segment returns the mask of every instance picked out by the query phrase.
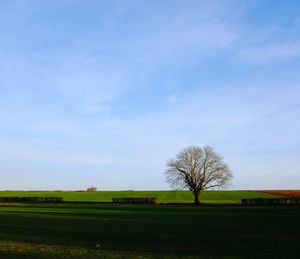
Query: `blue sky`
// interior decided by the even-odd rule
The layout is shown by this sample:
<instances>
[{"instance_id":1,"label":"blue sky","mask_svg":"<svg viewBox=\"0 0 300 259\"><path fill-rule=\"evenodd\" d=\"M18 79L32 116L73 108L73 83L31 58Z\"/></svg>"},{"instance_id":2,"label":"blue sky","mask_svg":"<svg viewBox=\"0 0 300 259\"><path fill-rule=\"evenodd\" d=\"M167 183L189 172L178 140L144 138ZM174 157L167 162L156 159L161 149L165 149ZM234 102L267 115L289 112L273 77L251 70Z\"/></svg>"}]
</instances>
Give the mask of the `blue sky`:
<instances>
[{"instance_id":1,"label":"blue sky","mask_svg":"<svg viewBox=\"0 0 300 259\"><path fill-rule=\"evenodd\" d=\"M235 174L230 189L299 189L300 182L300 4L296 1L220 1L141 1L13 0L0 1L0 175L0 189L80 189L95 185L100 189L168 189L164 174L166 162L185 146L210 144L222 155Z\"/></svg>"}]
</instances>

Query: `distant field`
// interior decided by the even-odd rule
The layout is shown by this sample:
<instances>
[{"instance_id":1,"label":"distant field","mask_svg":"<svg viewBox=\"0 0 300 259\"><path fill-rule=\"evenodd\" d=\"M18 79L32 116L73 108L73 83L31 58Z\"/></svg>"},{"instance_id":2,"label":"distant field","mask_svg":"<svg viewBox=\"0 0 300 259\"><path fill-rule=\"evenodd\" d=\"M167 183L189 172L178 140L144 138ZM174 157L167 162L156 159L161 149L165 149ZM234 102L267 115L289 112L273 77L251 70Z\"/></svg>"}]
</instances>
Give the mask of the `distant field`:
<instances>
[{"instance_id":1,"label":"distant field","mask_svg":"<svg viewBox=\"0 0 300 259\"><path fill-rule=\"evenodd\" d=\"M300 190L260 190L258 191L257 192L272 194L277 195L279 195L293 197L300 197Z\"/></svg>"},{"instance_id":2,"label":"distant field","mask_svg":"<svg viewBox=\"0 0 300 259\"><path fill-rule=\"evenodd\" d=\"M150 205L84 204L65 204L25 204L18 206L0 205L0 258L80 258L84 259L91 258L131 259L186 258L300 258L300 226L299 221L300 207L295 206L279 207L210 206L201 207L176 205L155 206Z\"/></svg>"},{"instance_id":3,"label":"distant field","mask_svg":"<svg viewBox=\"0 0 300 259\"><path fill-rule=\"evenodd\" d=\"M191 192L187 191L109 191L87 192L41 192L33 191L35 192L27 191L0 191L0 197L9 196L28 196L59 197L63 197L65 201L80 201L103 202L111 202L113 197L158 197L159 203L193 203L193 196ZM202 202L212 204L239 204L242 198L271 198L282 197L278 195L260 192L250 191L205 191L201 196Z\"/></svg>"}]
</instances>

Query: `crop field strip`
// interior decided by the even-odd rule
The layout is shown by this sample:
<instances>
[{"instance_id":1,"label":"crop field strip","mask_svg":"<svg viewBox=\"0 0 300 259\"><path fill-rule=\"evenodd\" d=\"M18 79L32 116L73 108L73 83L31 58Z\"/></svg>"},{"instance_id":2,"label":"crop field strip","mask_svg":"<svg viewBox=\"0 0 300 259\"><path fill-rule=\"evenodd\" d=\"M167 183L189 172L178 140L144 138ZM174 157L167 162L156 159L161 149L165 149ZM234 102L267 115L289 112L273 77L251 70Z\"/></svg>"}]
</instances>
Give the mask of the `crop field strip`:
<instances>
[{"instance_id":1,"label":"crop field strip","mask_svg":"<svg viewBox=\"0 0 300 259\"><path fill-rule=\"evenodd\" d=\"M187 191L109 191L87 192L82 192L68 191L60 192L30 191L0 191L0 197L59 197L63 197L64 201L91 202L111 202L113 198L138 197L157 197L159 203L193 203L193 196L191 192ZM207 203L218 204L239 204L242 198L272 198L281 197L280 195L251 191L204 191L201 196L202 202Z\"/></svg>"},{"instance_id":2,"label":"crop field strip","mask_svg":"<svg viewBox=\"0 0 300 259\"><path fill-rule=\"evenodd\" d=\"M259 190L257 191L256 192L271 194L276 195L278 195L292 197L300 197L300 190Z\"/></svg>"}]
</instances>

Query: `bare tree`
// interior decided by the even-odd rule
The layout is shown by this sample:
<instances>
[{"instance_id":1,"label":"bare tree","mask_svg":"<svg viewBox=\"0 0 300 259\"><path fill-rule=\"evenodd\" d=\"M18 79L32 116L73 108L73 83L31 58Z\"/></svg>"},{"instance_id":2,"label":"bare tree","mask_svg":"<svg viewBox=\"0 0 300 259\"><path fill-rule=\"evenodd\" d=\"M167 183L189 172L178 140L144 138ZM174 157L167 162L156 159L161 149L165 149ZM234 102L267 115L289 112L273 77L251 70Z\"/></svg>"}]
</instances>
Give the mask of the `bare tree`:
<instances>
[{"instance_id":1,"label":"bare tree","mask_svg":"<svg viewBox=\"0 0 300 259\"><path fill-rule=\"evenodd\" d=\"M166 172L167 180L173 188L175 187L179 187L183 189L188 189L193 192L194 198L194 203L199 206L200 203L200 195L203 190L214 188L222 188L232 179L232 173L228 166L220 155L216 153L212 147L208 146L204 146L203 148L196 146L192 146L184 149L177 155L175 159L171 159L167 164L167 168Z\"/></svg>"}]
</instances>

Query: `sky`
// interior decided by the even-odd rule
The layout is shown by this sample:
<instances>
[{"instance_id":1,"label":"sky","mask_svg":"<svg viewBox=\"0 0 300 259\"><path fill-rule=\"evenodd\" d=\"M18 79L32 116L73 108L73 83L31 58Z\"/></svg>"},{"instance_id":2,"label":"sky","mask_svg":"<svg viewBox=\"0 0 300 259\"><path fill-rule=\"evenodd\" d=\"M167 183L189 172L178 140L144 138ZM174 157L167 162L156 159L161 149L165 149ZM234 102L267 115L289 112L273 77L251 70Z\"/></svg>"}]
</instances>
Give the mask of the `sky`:
<instances>
[{"instance_id":1,"label":"sky","mask_svg":"<svg viewBox=\"0 0 300 259\"><path fill-rule=\"evenodd\" d=\"M209 145L225 158L234 175L229 189L300 189L300 2L291 0L209 1L143 0L127 1L73 0L2 0L0 7L0 190L73 190L96 186L100 190L140 190L169 189L164 173L167 161L185 147Z\"/></svg>"}]
</instances>

